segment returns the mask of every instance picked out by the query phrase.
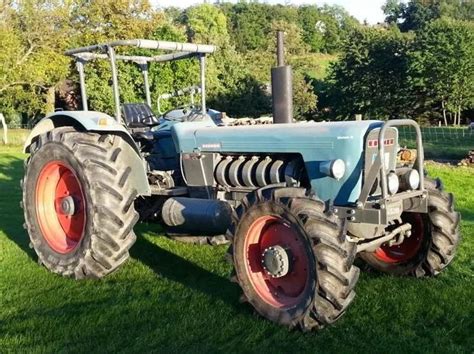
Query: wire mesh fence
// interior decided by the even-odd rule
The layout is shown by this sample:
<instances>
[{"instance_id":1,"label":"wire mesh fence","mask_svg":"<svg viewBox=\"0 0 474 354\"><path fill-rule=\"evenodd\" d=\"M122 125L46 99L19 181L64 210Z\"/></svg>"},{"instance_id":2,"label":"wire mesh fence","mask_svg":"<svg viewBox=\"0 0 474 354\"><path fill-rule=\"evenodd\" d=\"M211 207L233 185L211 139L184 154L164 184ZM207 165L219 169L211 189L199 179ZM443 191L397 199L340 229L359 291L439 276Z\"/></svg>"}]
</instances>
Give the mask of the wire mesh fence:
<instances>
[{"instance_id":1,"label":"wire mesh fence","mask_svg":"<svg viewBox=\"0 0 474 354\"><path fill-rule=\"evenodd\" d=\"M459 160L465 158L468 154L470 150L474 149L474 129L470 127L449 128L445 127L422 127L421 130L424 149L426 157L431 159L452 160ZM399 127L399 141L401 146L412 148L416 147L416 134L414 129L410 127Z\"/></svg>"},{"instance_id":2,"label":"wire mesh fence","mask_svg":"<svg viewBox=\"0 0 474 354\"><path fill-rule=\"evenodd\" d=\"M22 146L26 140L31 130L27 129L19 128L18 129L12 128L8 128L6 134L2 131L0 126L0 152L2 149L2 145L15 146Z\"/></svg>"},{"instance_id":3,"label":"wire mesh fence","mask_svg":"<svg viewBox=\"0 0 474 354\"><path fill-rule=\"evenodd\" d=\"M423 141L439 142L443 142L447 140L470 139L474 139L474 127L461 127L457 128L441 127L421 127ZM415 131L412 127L403 126L398 128L399 130L399 135L400 139L405 140L411 140L415 139L416 135Z\"/></svg>"}]
</instances>

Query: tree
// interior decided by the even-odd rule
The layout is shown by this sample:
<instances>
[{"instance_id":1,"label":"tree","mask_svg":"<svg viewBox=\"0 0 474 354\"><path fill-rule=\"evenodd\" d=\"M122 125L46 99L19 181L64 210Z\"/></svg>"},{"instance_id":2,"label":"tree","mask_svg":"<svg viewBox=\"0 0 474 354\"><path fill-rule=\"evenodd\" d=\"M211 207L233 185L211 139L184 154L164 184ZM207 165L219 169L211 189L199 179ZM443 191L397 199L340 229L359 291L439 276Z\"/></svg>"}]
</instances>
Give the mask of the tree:
<instances>
[{"instance_id":1,"label":"tree","mask_svg":"<svg viewBox=\"0 0 474 354\"><path fill-rule=\"evenodd\" d=\"M1 65L0 70L0 109L5 110L11 113L19 110L21 105L21 111L33 115L54 110L55 90L56 85L67 76L68 68L68 61L62 54L68 44L71 32L67 17L70 8L69 3L58 0L46 0L40 1L26 0L0 8L2 21L0 25L0 45L2 49L0 56Z\"/></svg>"},{"instance_id":2,"label":"tree","mask_svg":"<svg viewBox=\"0 0 474 354\"><path fill-rule=\"evenodd\" d=\"M317 6L313 5L305 5L298 8L298 15L299 25L302 29L303 33L303 38L305 42L310 48L312 52L319 52L323 49L324 45L324 37L325 27L323 23L323 16L321 12Z\"/></svg>"},{"instance_id":3,"label":"tree","mask_svg":"<svg viewBox=\"0 0 474 354\"><path fill-rule=\"evenodd\" d=\"M230 13L229 21L235 43L236 49L241 52L260 49L265 46L268 30L270 17L269 10L269 5L252 2L251 3L239 2L233 6L229 13Z\"/></svg>"},{"instance_id":4,"label":"tree","mask_svg":"<svg viewBox=\"0 0 474 354\"><path fill-rule=\"evenodd\" d=\"M193 42L214 44L219 46L223 46L229 43L229 35L227 29L227 20L225 16L216 6L209 4L202 4L204 5L195 6L187 9L185 13L185 18L189 40Z\"/></svg>"},{"instance_id":5,"label":"tree","mask_svg":"<svg viewBox=\"0 0 474 354\"><path fill-rule=\"evenodd\" d=\"M421 29L425 25L441 16L439 1L431 0L411 0L407 3L403 3L399 0L388 0L382 8L386 16L385 21L390 24L395 24L404 32Z\"/></svg>"},{"instance_id":6,"label":"tree","mask_svg":"<svg viewBox=\"0 0 474 354\"><path fill-rule=\"evenodd\" d=\"M405 9L405 4L403 3L399 0L387 0L385 4L381 7L383 11L386 16L385 18L385 22L389 24L393 24L397 25L399 21L403 16Z\"/></svg>"},{"instance_id":7,"label":"tree","mask_svg":"<svg viewBox=\"0 0 474 354\"><path fill-rule=\"evenodd\" d=\"M156 11L150 4L148 0L135 0L127 1L105 0L99 2L87 0L75 0L74 6L70 16L74 32L71 41L70 47L90 45L121 39L140 38L148 38L153 39L156 32L166 26L167 22L162 13ZM92 60L85 65L87 90L89 107L91 109L113 114L114 108L112 89L109 83L111 79L110 64L103 60ZM123 102L132 102L143 101L143 86L141 73L136 65L119 61L117 65L120 88L120 97ZM151 53L146 51L117 48L118 51L128 50L129 54ZM156 78L151 74L152 68L150 68L150 80L152 85ZM73 66L70 76L76 79L76 73Z\"/></svg>"},{"instance_id":8,"label":"tree","mask_svg":"<svg viewBox=\"0 0 474 354\"><path fill-rule=\"evenodd\" d=\"M262 111L261 105L256 102L263 102L261 87L248 70L243 59L231 42L226 17L218 6L204 4L187 9L183 17L189 38L187 39L197 42L204 43L217 44L218 51L207 58L206 79L208 91L208 105L236 116L248 115L252 116ZM249 102L255 102L255 107L249 106Z\"/></svg>"},{"instance_id":9,"label":"tree","mask_svg":"<svg viewBox=\"0 0 474 354\"><path fill-rule=\"evenodd\" d=\"M385 22L389 24L396 24L404 32L413 30L414 31L420 30L434 20L447 17L462 20L474 20L474 2L462 0L411 0L406 3L396 0L387 0L382 9L386 15Z\"/></svg>"},{"instance_id":10,"label":"tree","mask_svg":"<svg viewBox=\"0 0 474 354\"><path fill-rule=\"evenodd\" d=\"M452 122L455 126L461 123L461 112L474 104L474 24L470 22L447 20L439 20L432 23L419 32L414 43L414 50L410 55L411 84L423 95L439 104L443 114L444 124L447 125L447 111L452 115Z\"/></svg>"},{"instance_id":11,"label":"tree","mask_svg":"<svg viewBox=\"0 0 474 354\"><path fill-rule=\"evenodd\" d=\"M331 68L330 79L332 87L326 89L332 97L328 100L333 104L332 109L339 118L347 118L360 113L370 118L385 119L405 117L410 113L410 90L407 84L408 61L407 56L411 41L411 37L403 34L396 30L390 30L367 28L363 28L353 32L345 42L342 55L339 61L333 64Z\"/></svg>"},{"instance_id":12,"label":"tree","mask_svg":"<svg viewBox=\"0 0 474 354\"><path fill-rule=\"evenodd\" d=\"M473 21L474 19L474 1L470 0L466 1L467 0L441 0L440 3L440 11L442 17L447 17L460 20L464 20Z\"/></svg>"},{"instance_id":13,"label":"tree","mask_svg":"<svg viewBox=\"0 0 474 354\"><path fill-rule=\"evenodd\" d=\"M164 14L154 9L148 0L129 0L125 1L109 0L94 1L88 0L73 0L73 10L68 17L71 21L75 32L75 40L74 45L87 45L105 42L118 39L123 39L138 38L151 35L155 29L165 21Z\"/></svg>"}]
</instances>

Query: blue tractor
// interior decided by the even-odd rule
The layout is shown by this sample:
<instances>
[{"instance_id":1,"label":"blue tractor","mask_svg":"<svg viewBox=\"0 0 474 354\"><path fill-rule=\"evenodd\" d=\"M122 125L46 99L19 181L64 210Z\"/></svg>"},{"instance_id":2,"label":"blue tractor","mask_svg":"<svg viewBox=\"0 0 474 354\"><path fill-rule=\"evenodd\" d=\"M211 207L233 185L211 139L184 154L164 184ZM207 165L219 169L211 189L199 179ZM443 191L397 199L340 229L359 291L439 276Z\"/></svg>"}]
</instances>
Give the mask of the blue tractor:
<instances>
[{"instance_id":1,"label":"blue tractor","mask_svg":"<svg viewBox=\"0 0 474 354\"><path fill-rule=\"evenodd\" d=\"M58 111L47 116L35 126L24 147L28 156L22 186L25 224L40 263L53 272L74 278L100 278L114 271L127 260L136 238L133 228L140 218L161 223L168 234L177 238L191 235L215 243L230 242L228 257L234 268L231 278L242 288L242 299L251 304L259 314L274 322L306 331L321 328L334 322L343 314L354 298L359 269L354 263L357 257L376 270L396 275L433 276L442 271L453 259L460 237L459 229L460 215L455 211L452 194L444 192L440 181L425 177L421 133L418 125L413 120L322 122L291 122L291 70L283 65L280 45L278 66L272 69L273 118L233 119L205 105L205 56L215 51L215 46L136 39L119 41L69 50L66 54L75 58L79 76L83 111ZM147 71L150 64L184 59L200 61L200 81L198 85L159 96L156 111L152 107ZM89 110L83 67L91 60L110 60L116 117ZM145 103L121 103L116 63L119 59L141 67L145 86ZM398 126L412 126L417 135L417 160L413 163L397 163ZM162 113L163 100L182 95L189 95L189 104ZM155 56L116 54L116 47L131 47L158 51Z\"/></svg>"}]
</instances>

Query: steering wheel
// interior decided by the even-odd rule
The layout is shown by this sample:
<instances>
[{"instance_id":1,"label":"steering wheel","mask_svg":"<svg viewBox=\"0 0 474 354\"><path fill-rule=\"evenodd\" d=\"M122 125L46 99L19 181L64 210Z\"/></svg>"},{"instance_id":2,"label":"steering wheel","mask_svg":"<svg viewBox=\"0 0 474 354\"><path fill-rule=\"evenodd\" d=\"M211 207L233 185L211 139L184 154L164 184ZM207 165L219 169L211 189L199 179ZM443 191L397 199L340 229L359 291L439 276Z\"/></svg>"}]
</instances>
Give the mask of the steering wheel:
<instances>
[{"instance_id":1,"label":"steering wheel","mask_svg":"<svg viewBox=\"0 0 474 354\"><path fill-rule=\"evenodd\" d=\"M165 112L162 116L163 119L170 121L182 121L185 119L183 119L187 114L189 112L193 110L194 106L190 105L184 105L176 107L175 107ZM169 117L169 114L178 110L182 110L183 112L183 116L176 118Z\"/></svg>"},{"instance_id":2,"label":"steering wheel","mask_svg":"<svg viewBox=\"0 0 474 354\"><path fill-rule=\"evenodd\" d=\"M151 127L152 127L156 126L160 124L160 122L156 120L156 116L153 114L150 115L145 117L141 119L140 118L140 122L146 126Z\"/></svg>"}]
</instances>

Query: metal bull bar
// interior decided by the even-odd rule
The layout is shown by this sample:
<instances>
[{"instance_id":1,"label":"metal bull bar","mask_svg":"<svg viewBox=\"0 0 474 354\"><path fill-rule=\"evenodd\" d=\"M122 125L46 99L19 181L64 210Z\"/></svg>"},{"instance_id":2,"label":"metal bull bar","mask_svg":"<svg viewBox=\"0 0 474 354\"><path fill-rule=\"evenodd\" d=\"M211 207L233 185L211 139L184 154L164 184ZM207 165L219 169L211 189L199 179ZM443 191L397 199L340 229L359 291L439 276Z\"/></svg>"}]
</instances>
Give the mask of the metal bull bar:
<instances>
[{"instance_id":1,"label":"metal bull bar","mask_svg":"<svg viewBox=\"0 0 474 354\"><path fill-rule=\"evenodd\" d=\"M338 216L353 222L359 222L375 224L387 224L390 219L397 218L403 211L422 212L427 212L427 193L424 188L424 173L423 169L424 159L421 131L419 126L415 121L407 119L400 119L388 121L381 127L378 136L378 153L372 165L367 173L363 182L363 186L358 200L354 206L334 206L333 209ZM416 132L417 158L412 168L416 168L420 176L420 182L418 188L415 190L402 191L393 195L389 195L387 185L387 171L385 163L385 151L384 142L387 129L396 126L413 126ZM378 198L368 200L370 192L378 176L380 177L381 194Z\"/></svg>"},{"instance_id":2,"label":"metal bull bar","mask_svg":"<svg viewBox=\"0 0 474 354\"><path fill-rule=\"evenodd\" d=\"M380 178L382 199L386 199L388 195L387 186L387 181L386 179L387 173L385 165L385 147L384 145L385 135L388 128L396 126L403 126L405 125L414 127L416 132L417 156L414 167L416 167L420 177L420 183L417 191L424 191L423 169L424 157L421 131L418 124L415 121L407 119L400 119L396 120L391 120L384 123L379 132L378 139L378 153L371 167L367 172L362 190L357 204L361 206L365 206L372 187L378 175Z\"/></svg>"},{"instance_id":3,"label":"metal bull bar","mask_svg":"<svg viewBox=\"0 0 474 354\"><path fill-rule=\"evenodd\" d=\"M400 126L411 126L415 128L416 133L417 155L417 159L414 168L416 165L420 178L420 182L418 190L423 191L424 189L424 175L423 171L424 159L424 152L422 144L422 139L421 130L419 126L415 121L408 119L399 119L395 120L390 120L385 123L380 130L378 140L378 147L381 165L380 174L382 190L382 198L386 198L388 194L387 191L387 184L385 164L384 158L385 160L384 148L385 150L384 141L385 133L389 127Z\"/></svg>"}]
</instances>

